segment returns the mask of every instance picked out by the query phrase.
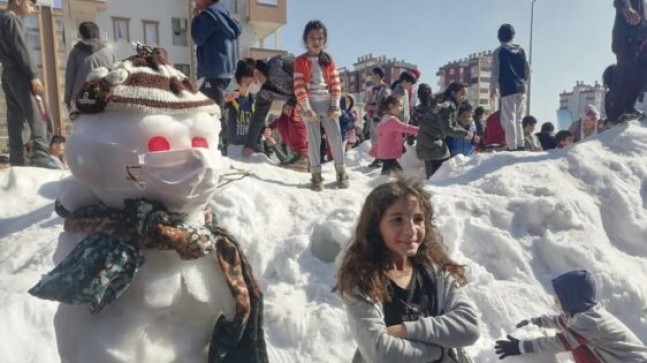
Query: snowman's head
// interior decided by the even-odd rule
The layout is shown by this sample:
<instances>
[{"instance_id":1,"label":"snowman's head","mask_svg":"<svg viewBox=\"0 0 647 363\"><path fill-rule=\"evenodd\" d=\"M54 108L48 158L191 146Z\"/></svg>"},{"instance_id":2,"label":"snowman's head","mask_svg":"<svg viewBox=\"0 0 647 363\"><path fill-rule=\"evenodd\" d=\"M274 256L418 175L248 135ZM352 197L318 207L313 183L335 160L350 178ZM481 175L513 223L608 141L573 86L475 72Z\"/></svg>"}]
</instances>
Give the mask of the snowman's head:
<instances>
[{"instance_id":1,"label":"snowman's head","mask_svg":"<svg viewBox=\"0 0 647 363\"><path fill-rule=\"evenodd\" d=\"M103 68L94 71L77 97L77 108L80 113L74 122L67 144L66 156L73 175L90 189L103 203L116 208L122 207L124 199L144 197L164 203L172 211L191 212L204 206L214 194L218 178L217 167L219 154L217 150L218 142L220 110L214 102L196 90L195 86L182 74L151 53L139 55L123 62L115 64L111 70Z\"/></svg>"}]
</instances>

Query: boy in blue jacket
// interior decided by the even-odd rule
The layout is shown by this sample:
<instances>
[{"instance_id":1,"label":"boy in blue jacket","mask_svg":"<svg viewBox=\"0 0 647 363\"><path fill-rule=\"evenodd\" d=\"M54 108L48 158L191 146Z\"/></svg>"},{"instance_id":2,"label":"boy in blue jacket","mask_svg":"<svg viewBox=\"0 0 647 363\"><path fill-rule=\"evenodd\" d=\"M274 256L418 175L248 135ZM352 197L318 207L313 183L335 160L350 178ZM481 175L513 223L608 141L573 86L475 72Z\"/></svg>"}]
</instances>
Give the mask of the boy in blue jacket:
<instances>
[{"instance_id":1,"label":"boy in blue jacket","mask_svg":"<svg viewBox=\"0 0 647 363\"><path fill-rule=\"evenodd\" d=\"M224 92L233 77L236 65L234 42L240 35L242 31L241 24L232 17L224 5L218 0L197 0L193 13L193 18L191 26L191 36L197 47L196 51L197 65L197 79L204 79L200 91L217 103L224 116ZM222 154L226 156L228 127L225 117L221 117L221 140L220 149Z\"/></svg>"},{"instance_id":2,"label":"boy in blue jacket","mask_svg":"<svg viewBox=\"0 0 647 363\"><path fill-rule=\"evenodd\" d=\"M461 154L468 157L473 155L475 145L478 144L479 136L475 136L470 140L464 138L450 137L447 138L447 142L450 152L451 157ZM468 131L472 132L473 135L476 135L476 125L472 117L473 107L467 102L465 102L458 107L458 122Z\"/></svg>"}]
</instances>

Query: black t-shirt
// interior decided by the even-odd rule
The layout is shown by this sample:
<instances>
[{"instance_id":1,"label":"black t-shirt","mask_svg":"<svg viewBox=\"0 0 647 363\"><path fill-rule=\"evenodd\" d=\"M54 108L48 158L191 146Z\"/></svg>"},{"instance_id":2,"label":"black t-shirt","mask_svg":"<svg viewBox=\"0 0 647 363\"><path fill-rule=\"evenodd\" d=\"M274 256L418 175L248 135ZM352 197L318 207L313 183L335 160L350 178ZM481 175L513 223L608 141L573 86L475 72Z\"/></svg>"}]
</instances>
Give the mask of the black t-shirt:
<instances>
[{"instance_id":1,"label":"black t-shirt","mask_svg":"<svg viewBox=\"0 0 647 363\"><path fill-rule=\"evenodd\" d=\"M414 268L411 284L407 290L400 287L390 279L388 289L391 299L389 302L384 303L383 309L384 313L386 326L398 325L408 321L415 321L422 317L432 316L430 299L434 299L433 286L429 286L429 282L425 283L427 279L424 278L418 268Z\"/></svg>"}]
</instances>

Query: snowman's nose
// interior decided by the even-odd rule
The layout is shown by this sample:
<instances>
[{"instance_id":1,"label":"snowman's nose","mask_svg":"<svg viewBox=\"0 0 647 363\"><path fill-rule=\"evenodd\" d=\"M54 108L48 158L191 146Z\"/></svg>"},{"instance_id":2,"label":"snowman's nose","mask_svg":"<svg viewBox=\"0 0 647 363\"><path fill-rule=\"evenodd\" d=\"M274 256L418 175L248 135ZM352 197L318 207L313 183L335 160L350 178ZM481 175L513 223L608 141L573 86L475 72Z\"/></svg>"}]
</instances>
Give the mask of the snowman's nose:
<instances>
[{"instance_id":1,"label":"snowman's nose","mask_svg":"<svg viewBox=\"0 0 647 363\"><path fill-rule=\"evenodd\" d=\"M170 150L170 142L165 137L161 136L154 136L149 140L148 145L148 150L151 152L167 151Z\"/></svg>"}]
</instances>

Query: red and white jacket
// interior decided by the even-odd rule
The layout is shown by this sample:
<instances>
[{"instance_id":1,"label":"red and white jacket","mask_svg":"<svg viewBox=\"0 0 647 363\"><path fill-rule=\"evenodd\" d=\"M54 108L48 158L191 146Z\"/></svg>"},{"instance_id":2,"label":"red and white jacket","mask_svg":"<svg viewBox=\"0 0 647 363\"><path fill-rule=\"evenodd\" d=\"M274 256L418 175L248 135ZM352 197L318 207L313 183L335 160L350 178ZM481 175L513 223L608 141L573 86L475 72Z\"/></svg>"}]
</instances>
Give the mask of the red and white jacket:
<instances>
[{"instance_id":1,"label":"red and white jacket","mask_svg":"<svg viewBox=\"0 0 647 363\"><path fill-rule=\"evenodd\" d=\"M304 110L311 110L308 93L312 75L311 70L311 61L308 54L305 53L296 58L294 66L294 91L298 102ZM330 62L326 65L321 66L323 73L324 79L328 87L329 95L331 99L331 106L339 107L339 103L342 95L341 89L341 85L337 69L334 60L330 57Z\"/></svg>"}]
</instances>

